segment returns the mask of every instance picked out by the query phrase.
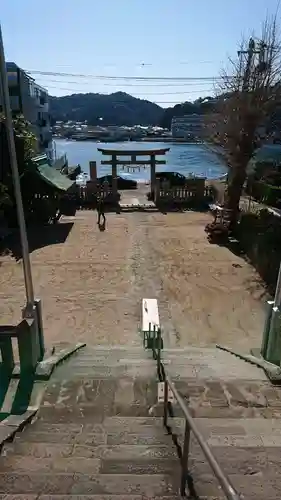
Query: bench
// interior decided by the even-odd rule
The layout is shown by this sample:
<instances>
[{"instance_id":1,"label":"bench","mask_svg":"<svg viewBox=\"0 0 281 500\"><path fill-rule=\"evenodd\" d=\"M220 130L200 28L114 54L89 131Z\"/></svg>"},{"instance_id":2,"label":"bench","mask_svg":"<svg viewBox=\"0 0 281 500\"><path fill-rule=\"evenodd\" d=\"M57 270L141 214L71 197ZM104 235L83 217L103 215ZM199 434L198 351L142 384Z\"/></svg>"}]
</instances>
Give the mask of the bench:
<instances>
[{"instance_id":1,"label":"bench","mask_svg":"<svg viewBox=\"0 0 281 500\"><path fill-rule=\"evenodd\" d=\"M144 298L142 301L142 331L144 344L145 348L150 348L155 349L156 345L156 339L160 337L161 339L161 348L163 348L163 342L161 336L161 332L159 316L157 299L148 299Z\"/></svg>"},{"instance_id":2,"label":"bench","mask_svg":"<svg viewBox=\"0 0 281 500\"><path fill-rule=\"evenodd\" d=\"M209 241L214 241L219 238L219 240L228 238L231 232L232 220L233 211L222 206L211 204L209 207L213 214L214 218L213 222L206 224L205 230L208 234Z\"/></svg>"},{"instance_id":3,"label":"bench","mask_svg":"<svg viewBox=\"0 0 281 500\"><path fill-rule=\"evenodd\" d=\"M142 331L143 333L148 332L154 329L154 328L159 329L160 327L160 323L159 316L157 299L148 299L144 298L143 300L142 298Z\"/></svg>"},{"instance_id":4,"label":"bench","mask_svg":"<svg viewBox=\"0 0 281 500\"><path fill-rule=\"evenodd\" d=\"M17 326L4 325L0 325L0 349L2 361L2 367L8 372L12 374L15 367L15 362L12 339L17 339L19 356L20 369L21 373L35 369L38 359L38 346L35 340L35 328L34 319L23 319Z\"/></svg>"}]
</instances>

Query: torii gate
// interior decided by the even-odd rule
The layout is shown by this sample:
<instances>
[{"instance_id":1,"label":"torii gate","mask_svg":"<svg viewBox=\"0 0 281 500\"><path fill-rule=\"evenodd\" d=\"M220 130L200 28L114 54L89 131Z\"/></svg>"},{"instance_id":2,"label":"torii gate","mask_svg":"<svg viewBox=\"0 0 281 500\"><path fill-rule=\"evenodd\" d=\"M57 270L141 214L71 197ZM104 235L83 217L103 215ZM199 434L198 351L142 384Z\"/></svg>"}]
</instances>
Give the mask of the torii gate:
<instances>
[{"instance_id":1,"label":"torii gate","mask_svg":"<svg viewBox=\"0 0 281 500\"><path fill-rule=\"evenodd\" d=\"M151 192L155 191L156 185L156 165L166 164L166 160L157 160L156 158L157 154L162 156L166 154L166 152L170 150L170 148L155 149L149 150L135 150L117 149L98 148L98 151L104 155L111 156L111 160L102 160L101 163L103 165L111 165L112 171L112 188L114 199L118 198L117 197L117 166L127 166L133 169L135 169L141 166L150 166L151 188ZM143 157L148 155L149 159L143 160L137 160L137 157ZM130 160L119 159L118 156L125 157L123 156L130 157Z\"/></svg>"}]
</instances>

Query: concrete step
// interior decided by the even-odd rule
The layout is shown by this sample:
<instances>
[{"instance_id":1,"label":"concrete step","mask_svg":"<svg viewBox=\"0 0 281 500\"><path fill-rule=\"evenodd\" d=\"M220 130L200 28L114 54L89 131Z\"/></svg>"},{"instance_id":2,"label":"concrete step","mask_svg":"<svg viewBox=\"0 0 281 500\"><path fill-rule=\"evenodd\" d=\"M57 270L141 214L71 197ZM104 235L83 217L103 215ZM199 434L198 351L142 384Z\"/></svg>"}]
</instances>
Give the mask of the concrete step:
<instances>
[{"instance_id":1,"label":"concrete step","mask_svg":"<svg viewBox=\"0 0 281 500\"><path fill-rule=\"evenodd\" d=\"M178 458L170 459L144 459L121 459L117 460L113 459L109 459L101 460L100 458L71 456L67 457L62 457L54 459L49 457L45 458L28 457L20 455L12 455L5 457L0 457L0 469L2 473L9 472L13 469L19 473L65 473L86 474L91 475L96 474L171 474L180 468Z\"/></svg>"},{"instance_id":2,"label":"concrete step","mask_svg":"<svg viewBox=\"0 0 281 500\"><path fill-rule=\"evenodd\" d=\"M135 363L119 364L108 366L105 361L104 366L100 365L86 364L87 365L82 364L66 365L66 363L58 367L54 375L53 379L59 380L69 378L70 372L72 373L72 379L79 378L118 378L126 377L137 378L135 377L145 378L150 377L156 380L156 363L140 364Z\"/></svg>"},{"instance_id":3,"label":"concrete step","mask_svg":"<svg viewBox=\"0 0 281 500\"><path fill-rule=\"evenodd\" d=\"M238 378L242 379L266 381L267 378L262 369L244 361L233 355L224 351L214 348L198 348L190 347L182 350L168 349L164 349L162 355L164 361L170 361L167 371L172 377L184 379L194 377L202 379L213 379L230 380Z\"/></svg>"},{"instance_id":4,"label":"concrete step","mask_svg":"<svg viewBox=\"0 0 281 500\"><path fill-rule=\"evenodd\" d=\"M163 426L163 418L159 417L138 417L132 418L124 417L115 416L111 417L106 417L103 422L104 429L113 431L122 429L127 432L134 432L136 433L143 430L145 427L145 431L148 429L152 429L156 433L161 432L165 432L165 428ZM178 428L183 429L185 422L184 418L173 418L173 428Z\"/></svg>"},{"instance_id":5,"label":"concrete step","mask_svg":"<svg viewBox=\"0 0 281 500\"><path fill-rule=\"evenodd\" d=\"M80 445L70 446L55 444L18 442L6 447L5 454L0 459L0 468L2 472L14 470L18 472L47 472L51 469L55 472L67 472L71 471L90 474L99 472L112 474L123 473L167 473L173 470L177 473L180 466L175 448L171 446L124 445L112 446L100 446L96 447ZM243 446L211 446L212 450L227 476L234 473L249 476L263 475L265 477L269 474L278 476L280 469L280 447L273 447ZM190 451L190 471L196 475L210 475L210 468L200 448L192 441Z\"/></svg>"},{"instance_id":6,"label":"concrete step","mask_svg":"<svg viewBox=\"0 0 281 500\"><path fill-rule=\"evenodd\" d=\"M117 356L125 353L129 353L133 356L137 356L144 357L146 352L142 345L138 345L134 346L130 345L88 345L78 351L76 355L82 356L97 355L112 356L116 355ZM141 341L141 336L140 339Z\"/></svg>"},{"instance_id":7,"label":"concrete step","mask_svg":"<svg viewBox=\"0 0 281 500\"><path fill-rule=\"evenodd\" d=\"M106 358L102 356L100 357L94 356L96 357L80 357L72 360L70 365L74 367L79 366L87 366L92 367L105 365L109 367L116 367L122 365L127 366L125 365L149 366L153 366L155 369L155 360L151 359L136 358L125 356L114 358L110 356ZM170 364L170 360L164 363Z\"/></svg>"},{"instance_id":8,"label":"concrete step","mask_svg":"<svg viewBox=\"0 0 281 500\"><path fill-rule=\"evenodd\" d=\"M132 494L126 495L99 495L92 494L82 495L73 495L69 494L65 495L46 495L44 494L39 497L36 495L24 495L17 495L15 499L15 495L0 495L0 500L63 500L151 500L150 495L149 497L138 494L136 495ZM178 500L181 498L178 496L166 496L161 495L161 497L157 496L154 496L154 500ZM209 500L221 500L218 498L214 499ZM206 500L205 498L201 500Z\"/></svg>"},{"instance_id":9,"label":"concrete step","mask_svg":"<svg viewBox=\"0 0 281 500\"><path fill-rule=\"evenodd\" d=\"M175 477L177 472L179 477L180 474L180 465L178 459L170 460L172 459L159 459L153 460L151 457L149 460L145 459L125 460L108 459L102 461L101 474L161 474L170 475Z\"/></svg>"},{"instance_id":10,"label":"concrete step","mask_svg":"<svg viewBox=\"0 0 281 500\"><path fill-rule=\"evenodd\" d=\"M91 423L95 422L97 423L102 422L104 418L108 416L135 417L149 417L151 414L151 406L137 403L127 404L110 404L103 406L97 403L97 404L87 405L74 408L71 406L63 406L55 408L55 409L50 406L44 406L40 409L39 414L40 419L45 422L55 423L57 422L66 424L71 423L74 421L78 423ZM163 413L163 410L157 409L157 406L153 412L153 413L160 417Z\"/></svg>"},{"instance_id":11,"label":"concrete step","mask_svg":"<svg viewBox=\"0 0 281 500\"><path fill-rule=\"evenodd\" d=\"M62 458L92 458L104 460L141 460L154 461L160 459L170 459L174 460L178 458L176 450L171 444L159 445L119 445L113 446L105 445L95 446L75 444L41 443L16 441L5 445L4 456L21 456L32 457L40 459L49 458L56 461Z\"/></svg>"},{"instance_id":12,"label":"concrete step","mask_svg":"<svg viewBox=\"0 0 281 500\"><path fill-rule=\"evenodd\" d=\"M79 414L81 408L85 409L89 413L89 406L92 406L93 415L95 406L99 414L104 407L105 415L110 411L112 415L119 415L111 412L118 410L118 406L124 407L142 404L144 408L149 408L157 402L157 384L154 378L150 379L142 377L134 378L130 377L114 378L77 378L70 381L65 379L59 380L54 379L47 389L42 407L40 413L49 412L49 408L56 406L56 411L62 411L63 408L70 407L74 414Z\"/></svg>"},{"instance_id":13,"label":"concrete step","mask_svg":"<svg viewBox=\"0 0 281 500\"><path fill-rule=\"evenodd\" d=\"M87 495L87 500L91 497L97 495L100 500L108 497L108 495L113 495L123 499L127 498L132 499L136 494L138 499L150 498L175 498L178 494L178 486L174 480L163 474L102 474L98 475L55 473L36 473L22 474L0 473L0 494L4 494L17 495L36 495L40 494L39 498L52 499L58 498L66 500L71 495L76 495L75 500L81 499L81 495ZM239 484L239 490L245 498L252 500L276 500L280 498L279 478L271 474L265 477L261 474L250 477L242 474L232 474L230 478L233 484ZM222 491L216 484L212 474L197 475L193 474L193 479L198 498L215 500L223 498Z\"/></svg>"},{"instance_id":14,"label":"concrete step","mask_svg":"<svg viewBox=\"0 0 281 500\"><path fill-rule=\"evenodd\" d=\"M26 430L16 436L15 442L24 440L25 442L42 443L55 443L59 441L63 444L82 444L88 446L92 446L107 445L112 446L121 444L134 445L167 445L171 444L171 439L169 435L163 431L156 432L153 428L145 429L136 433L130 433L123 430L119 430L115 429L111 431L106 432L103 428L90 430L83 430L80 432L64 430L42 431L39 426L36 430L31 427L26 427Z\"/></svg>"},{"instance_id":15,"label":"concrete step","mask_svg":"<svg viewBox=\"0 0 281 500\"><path fill-rule=\"evenodd\" d=\"M66 495L70 494L81 495L106 495L110 494L121 495L131 495L140 494L152 498L163 495L176 495L178 492L178 486L167 475L159 474L102 474L98 475L94 474L52 473L21 473L0 473L0 494L31 494Z\"/></svg>"},{"instance_id":16,"label":"concrete step","mask_svg":"<svg viewBox=\"0 0 281 500\"><path fill-rule=\"evenodd\" d=\"M73 495L69 494L65 495L48 495L43 494L38 497L38 495L27 495L23 494L13 495L0 495L0 500L64 500L152 500L150 495L149 497L138 494L120 495L99 495L92 494L82 495ZM180 496L161 495L161 497L157 496L154 496L154 500L180 500ZM225 500L224 498L220 499L221 498L211 499L209 500ZM204 498L201 500L207 500Z\"/></svg>"}]
</instances>

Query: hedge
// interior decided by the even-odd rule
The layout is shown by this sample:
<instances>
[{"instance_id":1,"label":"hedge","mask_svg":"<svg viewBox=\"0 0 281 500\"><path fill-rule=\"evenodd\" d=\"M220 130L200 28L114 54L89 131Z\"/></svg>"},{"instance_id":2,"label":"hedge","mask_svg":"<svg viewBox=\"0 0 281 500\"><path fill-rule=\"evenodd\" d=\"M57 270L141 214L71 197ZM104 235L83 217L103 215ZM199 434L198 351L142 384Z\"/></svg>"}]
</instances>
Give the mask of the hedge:
<instances>
[{"instance_id":1,"label":"hedge","mask_svg":"<svg viewBox=\"0 0 281 500\"><path fill-rule=\"evenodd\" d=\"M254 267L256 268L262 278L268 286L272 293L274 293L277 279L280 262L281 236L281 217L276 216L265 209L255 213L245 213L241 215L241 220L237 230L237 236L241 246L249 258Z\"/></svg>"},{"instance_id":2,"label":"hedge","mask_svg":"<svg viewBox=\"0 0 281 500\"><path fill-rule=\"evenodd\" d=\"M266 183L262 181L255 181L248 184L247 189L247 193L254 197L256 200L268 205L275 207L281 207L281 187L271 185Z\"/></svg>"}]
</instances>

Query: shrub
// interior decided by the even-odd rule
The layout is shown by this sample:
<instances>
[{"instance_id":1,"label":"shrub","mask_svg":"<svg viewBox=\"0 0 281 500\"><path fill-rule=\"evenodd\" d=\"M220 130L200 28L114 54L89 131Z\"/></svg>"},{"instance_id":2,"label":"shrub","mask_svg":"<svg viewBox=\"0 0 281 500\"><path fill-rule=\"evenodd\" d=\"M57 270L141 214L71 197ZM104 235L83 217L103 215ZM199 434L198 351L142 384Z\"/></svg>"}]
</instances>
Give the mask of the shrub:
<instances>
[{"instance_id":1,"label":"shrub","mask_svg":"<svg viewBox=\"0 0 281 500\"><path fill-rule=\"evenodd\" d=\"M270 206L277 207L281 207L281 187L272 185L264 182L265 181L254 181L248 183L246 191L250 195L258 201Z\"/></svg>"},{"instance_id":2,"label":"shrub","mask_svg":"<svg viewBox=\"0 0 281 500\"><path fill-rule=\"evenodd\" d=\"M237 230L237 235L243 249L250 259L252 263L271 290L274 291L276 284L280 261L281 235L281 218L265 210L261 210L256 213L246 213L241 215L241 220Z\"/></svg>"}]
</instances>

